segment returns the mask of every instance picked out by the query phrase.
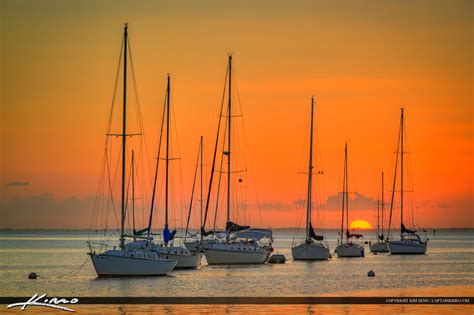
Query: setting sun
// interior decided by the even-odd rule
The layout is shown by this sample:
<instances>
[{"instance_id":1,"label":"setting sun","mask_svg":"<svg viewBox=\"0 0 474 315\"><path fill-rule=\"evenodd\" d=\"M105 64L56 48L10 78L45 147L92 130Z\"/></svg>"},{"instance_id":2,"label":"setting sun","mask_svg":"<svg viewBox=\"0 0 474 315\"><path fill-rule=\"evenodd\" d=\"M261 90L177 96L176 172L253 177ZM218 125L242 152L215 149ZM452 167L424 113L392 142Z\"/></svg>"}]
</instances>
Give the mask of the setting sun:
<instances>
[{"instance_id":1,"label":"setting sun","mask_svg":"<svg viewBox=\"0 0 474 315\"><path fill-rule=\"evenodd\" d=\"M349 228L352 229L371 229L371 224L364 220L356 220L351 223L350 224Z\"/></svg>"}]
</instances>

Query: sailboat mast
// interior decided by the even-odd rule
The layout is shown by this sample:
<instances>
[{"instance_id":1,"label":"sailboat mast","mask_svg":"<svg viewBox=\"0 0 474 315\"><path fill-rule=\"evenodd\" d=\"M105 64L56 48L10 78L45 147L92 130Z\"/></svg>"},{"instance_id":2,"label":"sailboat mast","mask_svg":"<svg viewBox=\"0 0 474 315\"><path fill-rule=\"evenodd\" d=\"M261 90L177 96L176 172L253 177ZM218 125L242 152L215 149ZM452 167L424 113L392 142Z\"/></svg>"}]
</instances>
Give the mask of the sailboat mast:
<instances>
[{"instance_id":1,"label":"sailboat mast","mask_svg":"<svg viewBox=\"0 0 474 315\"><path fill-rule=\"evenodd\" d=\"M378 196L377 201L377 240L379 240L380 230L380 201L381 203L380 198L380 196Z\"/></svg>"},{"instance_id":2,"label":"sailboat mast","mask_svg":"<svg viewBox=\"0 0 474 315\"><path fill-rule=\"evenodd\" d=\"M203 136L201 136L200 147L200 227L204 226L203 225ZM203 235L204 234L200 233L201 241L202 243L203 236Z\"/></svg>"},{"instance_id":3,"label":"sailboat mast","mask_svg":"<svg viewBox=\"0 0 474 315\"><path fill-rule=\"evenodd\" d=\"M166 180L165 187L165 229L168 229L168 215L169 207L168 209L169 203L169 137L170 115L170 76L168 73L167 78L167 105L166 110L167 120L166 125L167 123L166 134L166 147L165 180Z\"/></svg>"},{"instance_id":4,"label":"sailboat mast","mask_svg":"<svg viewBox=\"0 0 474 315\"><path fill-rule=\"evenodd\" d=\"M131 164L132 188L132 221L133 231L135 231L135 176L134 171L135 173L134 166L134 150L132 150L132 155L131 160L132 166Z\"/></svg>"},{"instance_id":5,"label":"sailboat mast","mask_svg":"<svg viewBox=\"0 0 474 315\"><path fill-rule=\"evenodd\" d=\"M348 197L349 193L348 186L348 168L347 163L348 165L348 159L347 144L346 142L345 149L345 178L346 176L345 185L345 189L346 205L345 203L346 209L346 230L348 233L349 229L349 224L348 219L349 221L348 212L348 203L349 199ZM346 236L348 242L347 232L346 235Z\"/></svg>"},{"instance_id":6,"label":"sailboat mast","mask_svg":"<svg viewBox=\"0 0 474 315\"><path fill-rule=\"evenodd\" d=\"M125 187L126 165L126 110L127 82L127 48L128 30L128 26L126 22L124 29L124 64L123 87L123 115L122 138L122 165L121 188L121 226L120 247L123 249L125 245L124 235L125 215Z\"/></svg>"},{"instance_id":7,"label":"sailboat mast","mask_svg":"<svg viewBox=\"0 0 474 315\"><path fill-rule=\"evenodd\" d=\"M230 199L231 189L231 117L232 113L231 108L232 101L231 103L232 92L231 88L232 70L232 55L229 55L229 81L228 90L229 88L228 95L228 134L227 163L228 174L227 197L227 222L230 222L230 205L231 197Z\"/></svg>"},{"instance_id":8,"label":"sailboat mast","mask_svg":"<svg viewBox=\"0 0 474 315\"><path fill-rule=\"evenodd\" d=\"M383 235L384 227L384 172L382 172L382 183L381 200L381 225L382 233Z\"/></svg>"},{"instance_id":9,"label":"sailboat mast","mask_svg":"<svg viewBox=\"0 0 474 315\"><path fill-rule=\"evenodd\" d=\"M405 109L401 108L401 120L400 124L401 124L400 128L401 128L400 134L401 140L401 153L400 151L401 157L401 161L400 167L401 165L400 184L400 206L401 220L401 224L403 224L403 177L404 161L403 157L404 153L404 110ZM402 231L401 229L401 233L402 235Z\"/></svg>"},{"instance_id":10,"label":"sailboat mast","mask_svg":"<svg viewBox=\"0 0 474 315\"><path fill-rule=\"evenodd\" d=\"M342 206L341 225L341 230L340 234L341 238L341 243L342 245L344 234L344 220L345 202L345 189L346 175L346 171L345 166L346 160L344 160L343 182L342 199ZM347 147L347 142L346 144L346 149Z\"/></svg>"},{"instance_id":11,"label":"sailboat mast","mask_svg":"<svg viewBox=\"0 0 474 315\"><path fill-rule=\"evenodd\" d=\"M311 238L309 231L311 225L312 209L312 181L313 159L313 127L314 105L314 97L312 97L311 102L311 116L310 139L310 150L309 154L308 177L308 189L307 204L306 237L309 241Z\"/></svg>"}]
</instances>

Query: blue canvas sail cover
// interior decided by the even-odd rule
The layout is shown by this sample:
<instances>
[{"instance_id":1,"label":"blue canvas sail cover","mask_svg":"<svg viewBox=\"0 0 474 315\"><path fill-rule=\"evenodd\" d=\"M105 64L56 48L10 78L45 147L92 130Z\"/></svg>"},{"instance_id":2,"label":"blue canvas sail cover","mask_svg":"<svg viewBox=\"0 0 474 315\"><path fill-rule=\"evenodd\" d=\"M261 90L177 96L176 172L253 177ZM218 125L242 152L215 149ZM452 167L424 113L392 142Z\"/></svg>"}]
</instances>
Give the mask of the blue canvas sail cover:
<instances>
[{"instance_id":1,"label":"blue canvas sail cover","mask_svg":"<svg viewBox=\"0 0 474 315\"><path fill-rule=\"evenodd\" d=\"M402 222L401 224L401 231L402 233L415 234L416 231L413 231L406 228Z\"/></svg>"},{"instance_id":2,"label":"blue canvas sail cover","mask_svg":"<svg viewBox=\"0 0 474 315\"><path fill-rule=\"evenodd\" d=\"M314 230L310 222L309 227L309 236L315 240L320 241L321 241L325 238L324 237L320 235L316 235Z\"/></svg>"},{"instance_id":3,"label":"blue canvas sail cover","mask_svg":"<svg viewBox=\"0 0 474 315\"><path fill-rule=\"evenodd\" d=\"M163 238L166 243L174 239L174 237L177 231L175 230L174 229L171 233L170 230L169 231L168 226L165 226L163 233Z\"/></svg>"},{"instance_id":4,"label":"blue canvas sail cover","mask_svg":"<svg viewBox=\"0 0 474 315\"><path fill-rule=\"evenodd\" d=\"M346 235L348 239L353 237L357 239L362 238L363 236L362 234L350 233L347 229L346 234Z\"/></svg>"},{"instance_id":5,"label":"blue canvas sail cover","mask_svg":"<svg viewBox=\"0 0 474 315\"><path fill-rule=\"evenodd\" d=\"M226 230L229 232L234 232L248 229L251 227L249 226L242 226L237 224L230 221L229 220L226 224Z\"/></svg>"}]
</instances>

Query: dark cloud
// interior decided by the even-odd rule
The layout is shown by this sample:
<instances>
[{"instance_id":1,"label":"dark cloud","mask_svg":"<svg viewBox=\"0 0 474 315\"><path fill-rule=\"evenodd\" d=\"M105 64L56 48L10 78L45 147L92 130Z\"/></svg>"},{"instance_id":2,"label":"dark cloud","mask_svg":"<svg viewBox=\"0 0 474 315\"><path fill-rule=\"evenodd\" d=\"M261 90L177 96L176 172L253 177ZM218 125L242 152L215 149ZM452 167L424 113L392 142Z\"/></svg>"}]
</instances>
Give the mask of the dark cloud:
<instances>
[{"instance_id":1,"label":"dark cloud","mask_svg":"<svg viewBox=\"0 0 474 315\"><path fill-rule=\"evenodd\" d=\"M376 209L376 200L359 193L350 193L349 196L349 206L351 210L371 210ZM278 210L293 210L296 208L306 207L307 203L307 199L297 199L287 204L280 202L273 202L269 201L262 203L261 207L265 209ZM342 192L328 197L325 203L319 204L319 209L327 211L337 211L341 210L342 204ZM313 203L313 208L318 206L315 201Z\"/></svg>"},{"instance_id":2,"label":"dark cloud","mask_svg":"<svg viewBox=\"0 0 474 315\"><path fill-rule=\"evenodd\" d=\"M264 202L260 204L260 208L264 209L279 210L283 210L288 208L288 206L281 202Z\"/></svg>"},{"instance_id":3,"label":"dark cloud","mask_svg":"<svg viewBox=\"0 0 474 315\"><path fill-rule=\"evenodd\" d=\"M352 210L371 210L376 208L376 200L370 197L368 197L356 192L357 193L349 193L349 208ZM339 194L333 195L328 197L325 203L321 205L321 210L341 210L342 206L342 193L337 193Z\"/></svg>"},{"instance_id":4,"label":"dark cloud","mask_svg":"<svg viewBox=\"0 0 474 315\"><path fill-rule=\"evenodd\" d=\"M41 194L43 195L16 197L4 201L0 201L0 228L87 228L90 224L95 197L90 197L82 199L74 197L58 200L54 198L52 194Z\"/></svg>"},{"instance_id":5,"label":"dark cloud","mask_svg":"<svg viewBox=\"0 0 474 315\"><path fill-rule=\"evenodd\" d=\"M11 187L22 187L27 186L31 183L24 181L11 181L7 183L6 186Z\"/></svg>"}]
</instances>

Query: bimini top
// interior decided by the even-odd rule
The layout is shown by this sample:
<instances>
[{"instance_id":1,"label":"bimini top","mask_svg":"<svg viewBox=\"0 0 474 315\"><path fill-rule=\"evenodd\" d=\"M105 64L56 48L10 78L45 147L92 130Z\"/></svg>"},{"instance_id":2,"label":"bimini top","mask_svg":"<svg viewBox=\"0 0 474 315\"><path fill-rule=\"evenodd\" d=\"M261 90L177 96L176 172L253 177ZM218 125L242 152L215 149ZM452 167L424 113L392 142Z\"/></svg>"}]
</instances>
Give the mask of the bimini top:
<instances>
[{"instance_id":1,"label":"bimini top","mask_svg":"<svg viewBox=\"0 0 474 315\"><path fill-rule=\"evenodd\" d=\"M239 238L244 239L251 239L257 241L264 238L268 238L272 240L273 240L272 233L272 231L268 229L245 229L247 230L239 231L237 232L232 235L231 239L234 240Z\"/></svg>"}]
</instances>

